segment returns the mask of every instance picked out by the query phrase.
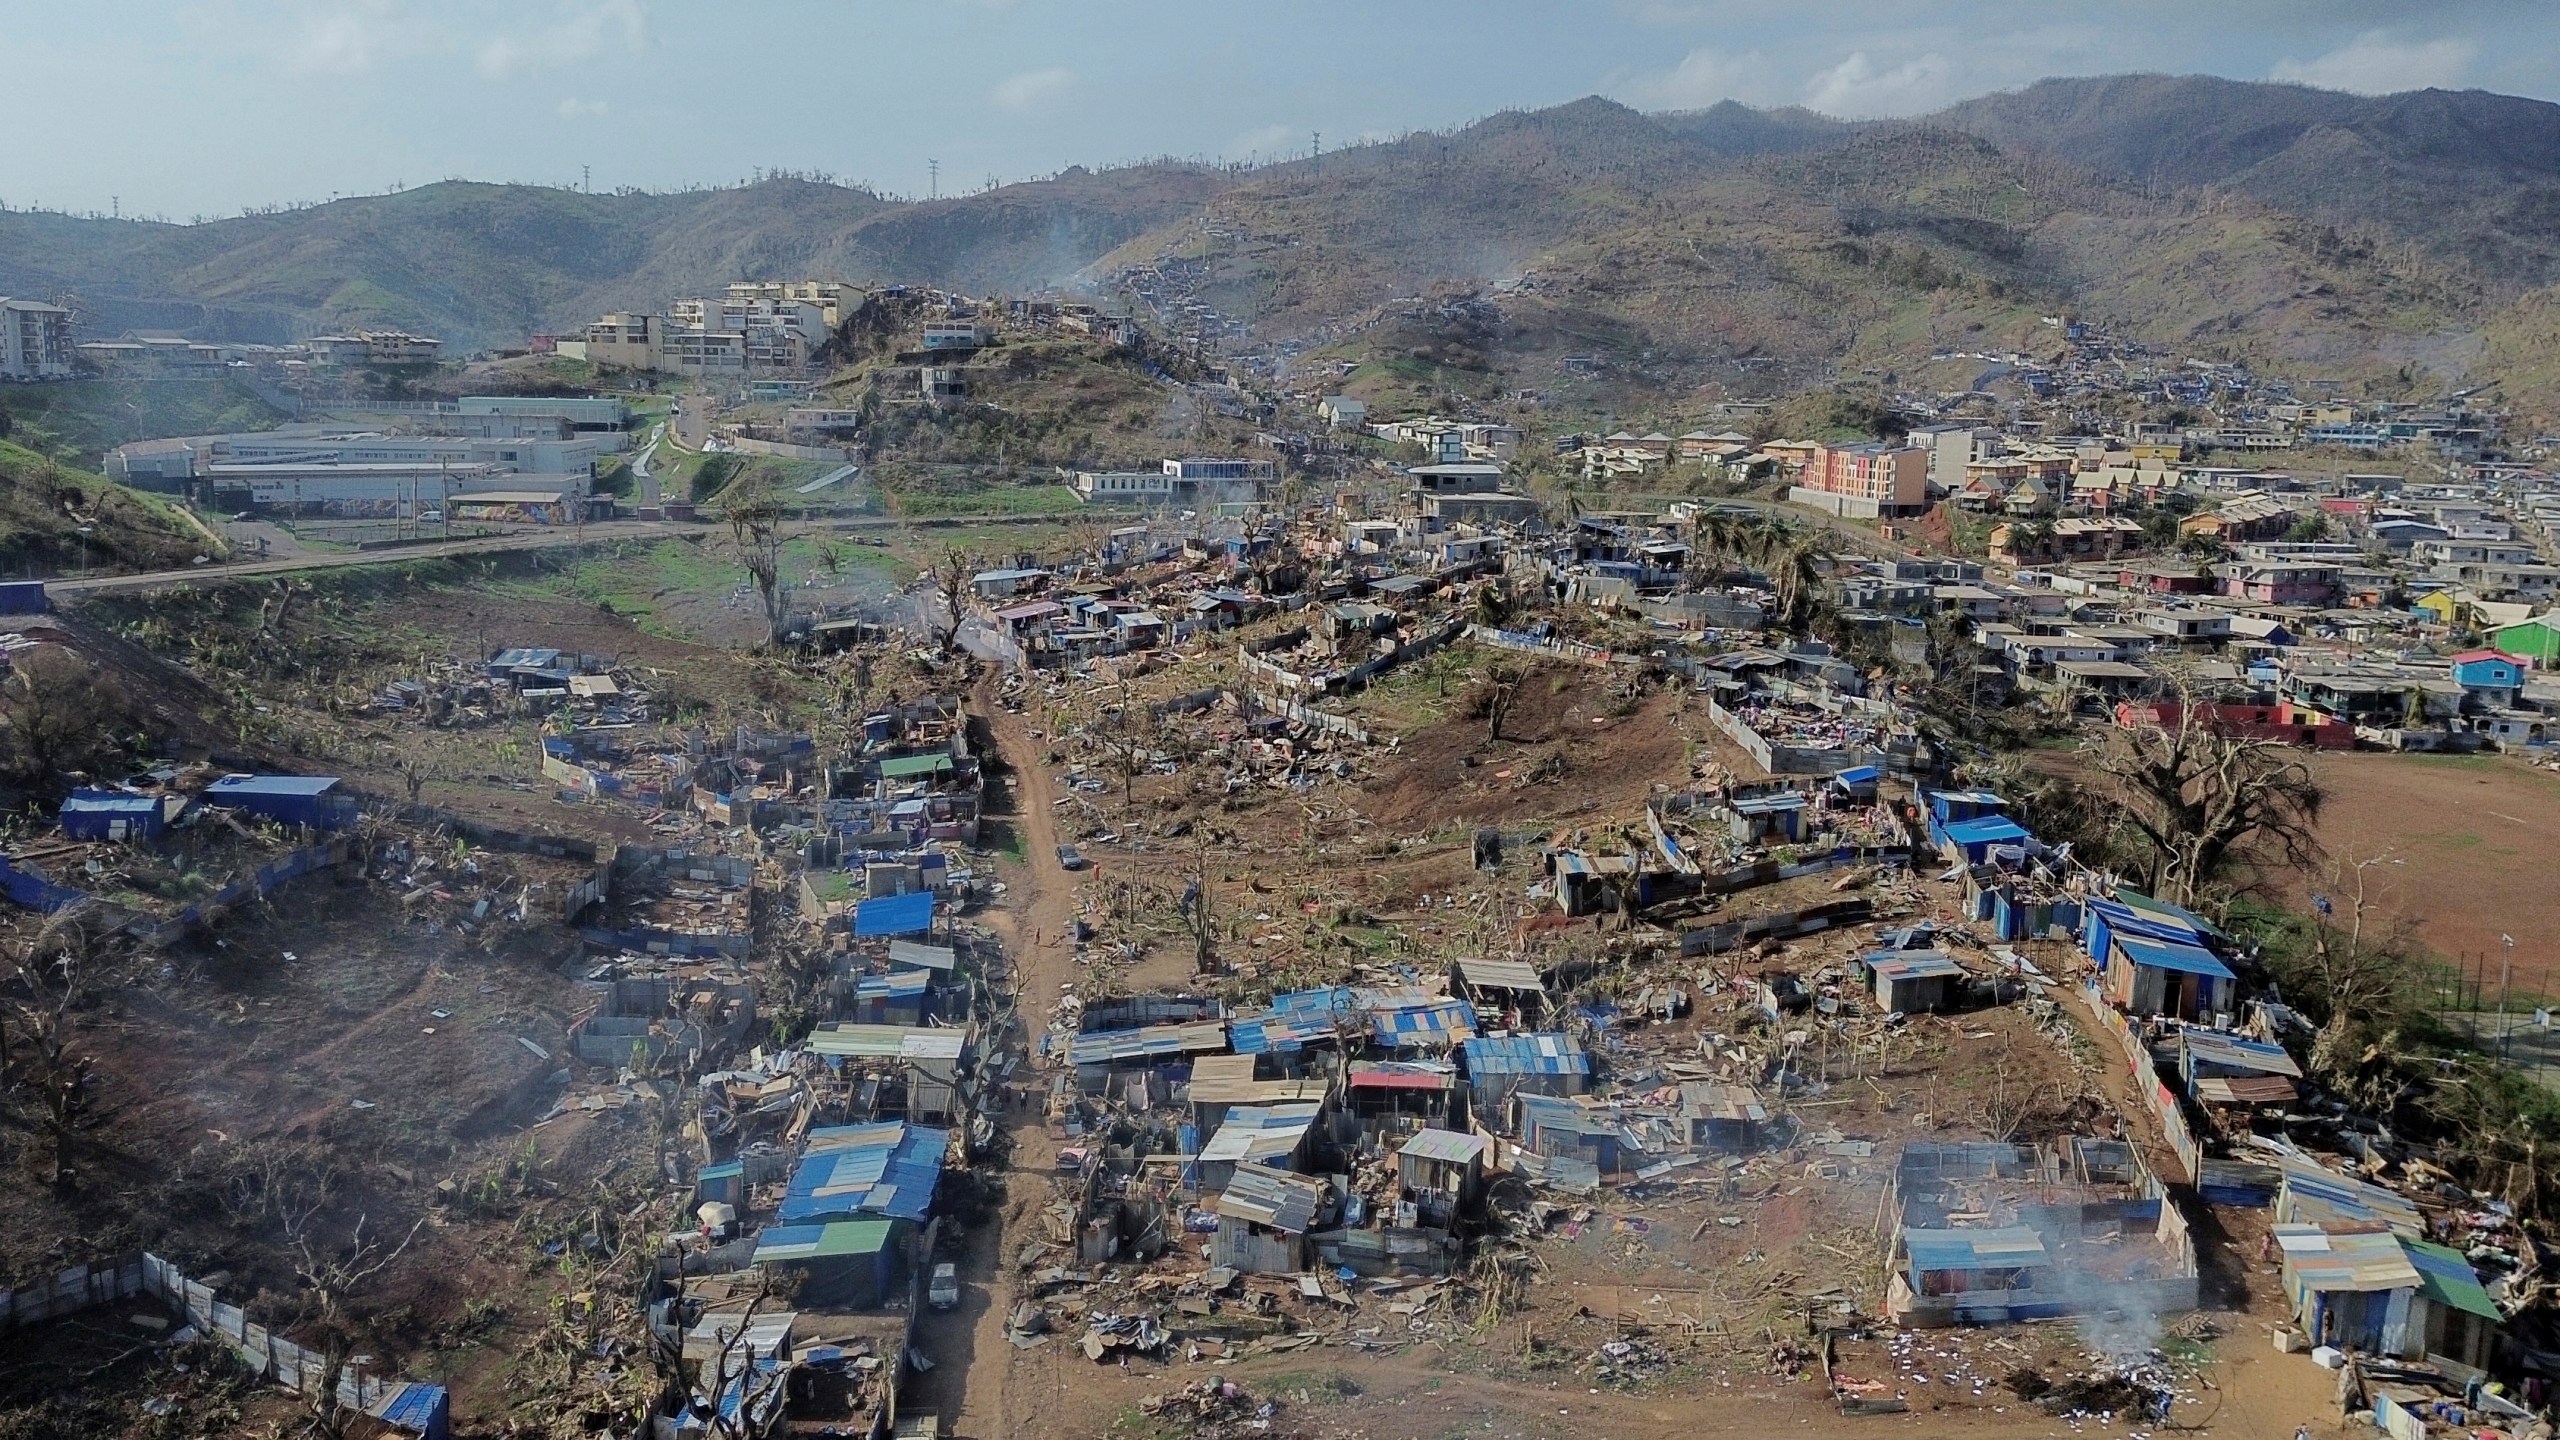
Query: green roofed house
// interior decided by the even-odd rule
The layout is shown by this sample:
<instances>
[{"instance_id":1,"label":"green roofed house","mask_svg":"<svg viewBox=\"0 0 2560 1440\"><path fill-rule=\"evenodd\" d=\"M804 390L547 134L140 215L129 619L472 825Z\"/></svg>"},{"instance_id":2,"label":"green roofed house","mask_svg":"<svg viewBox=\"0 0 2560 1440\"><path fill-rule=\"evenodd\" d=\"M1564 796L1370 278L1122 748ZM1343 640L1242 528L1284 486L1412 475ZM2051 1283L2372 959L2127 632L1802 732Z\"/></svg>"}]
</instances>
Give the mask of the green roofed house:
<instances>
[{"instance_id":1,"label":"green roofed house","mask_svg":"<svg viewBox=\"0 0 2560 1440\"><path fill-rule=\"evenodd\" d=\"M2492 637L2495 648L2508 654L2523 657L2539 667L2560 666L2560 609L2497 629Z\"/></svg>"},{"instance_id":2,"label":"green roofed house","mask_svg":"<svg viewBox=\"0 0 2560 1440\"><path fill-rule=\"evenodd\" d=\"M797 1298L801 1305L858 1311L881 1308L894 1296L898 1254L897 1229L906 1222L876 1218L857 1218L816 1223L769 1226L761 1233L753 1263L799 1275Z\"/></svg>"},{"instance_id":3,"label":"green roofed house","mask_svg":"<svg viewBox=\"0 0 2560 1440\"><path fill-rule=\"evenodd\" d=\"M954 759L949 753L932 753L897 757L881 760L879 768L883 780L912 780L926 778L954 769Z\"/></svg>"},{"instance_id":4,"label":"green roofed house","mask_svg":"<svg viewBox=\"0 0 2560 1440\"><path fill-rule=\"evenodd\" d=\"M2297 1320L2315 1344L2328 1344L2394 1359L2430 1363L2464 1378L2482 1372L2490 1365L2503 1317L2461 1252L2399 1234L2375 1223L2333 1222L2322 1224L2277 1224L2273 1234L2282 1253L2282 1277Z\"/></svg>"}]
</instances>

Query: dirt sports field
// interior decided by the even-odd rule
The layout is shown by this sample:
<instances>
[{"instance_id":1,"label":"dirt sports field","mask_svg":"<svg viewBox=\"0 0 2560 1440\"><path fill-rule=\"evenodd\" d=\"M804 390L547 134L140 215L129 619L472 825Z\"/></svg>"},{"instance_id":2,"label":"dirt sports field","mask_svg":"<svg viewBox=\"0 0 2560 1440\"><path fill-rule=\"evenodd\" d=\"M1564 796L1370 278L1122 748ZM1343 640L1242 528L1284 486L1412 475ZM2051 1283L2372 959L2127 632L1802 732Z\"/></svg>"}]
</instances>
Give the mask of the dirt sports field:
<instances>
[{"instance_id":1,"label":"dirt sports field","mask_svg":"<svg viewBox=\"0 0 2560 1440\"><path fill-rule=\"evenodd\" d=\"M2551 904L2553 878L2560 875L2560 774L2495 756L2451 757L2350 753L2318 756L2313 768L2329 796L2320 828L2331 866L2385 854L2391 858L2373 869L2372 894L2382 910L2414 921L2420 941L2452 962L2483 955L2495 966L2505 934L2515 937L2516 988L2560 994L2560 908ZM2335 891L2335 882L2324 878L2308 888Z\"/></svg>"}]
</instances>

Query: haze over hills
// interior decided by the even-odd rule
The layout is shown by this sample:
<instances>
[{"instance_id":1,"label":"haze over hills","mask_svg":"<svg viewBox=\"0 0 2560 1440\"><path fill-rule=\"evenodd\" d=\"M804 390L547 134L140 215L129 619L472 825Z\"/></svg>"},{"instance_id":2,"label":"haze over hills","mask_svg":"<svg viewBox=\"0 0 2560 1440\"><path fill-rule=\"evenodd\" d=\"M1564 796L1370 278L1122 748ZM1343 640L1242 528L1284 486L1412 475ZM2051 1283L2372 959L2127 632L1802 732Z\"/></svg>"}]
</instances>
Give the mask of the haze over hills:
<instances>
[{"instance_id":1,"label":"haze over hills","mask_svg":"<svg viewBox=\"0 0 2560 1440\"><path fill-rule=\"evenodd\" d=\"M818 274L999 292L1074 285L1113 291L1130 275L1246 327L1246 338L1349 359L1391 359L1419 393L1486 394L1548 378L1564 353L1603 354L1626 382L1676 395L1703 385L1762 391L1815 382L1844 366L1907 367L1932 352L2031 342L2038 316L2068 310L2197 350L2413 388L2513 374L2528 404L2554 398L2536 355L2560 265L2560 106L2477 92L2423 91L2374 99L2282 85L2149 75L2047 81L1910 122L1858 122L1736 105L1650 116L1599 98L1248 171L1170 163L1088 172L920 204L797 179L665 196L455 183L189 227L0 213L0 293L79 296L92 333L159 327L241 339L392 325L484 347L748 277Z\"/></svg>"}]
</instances>

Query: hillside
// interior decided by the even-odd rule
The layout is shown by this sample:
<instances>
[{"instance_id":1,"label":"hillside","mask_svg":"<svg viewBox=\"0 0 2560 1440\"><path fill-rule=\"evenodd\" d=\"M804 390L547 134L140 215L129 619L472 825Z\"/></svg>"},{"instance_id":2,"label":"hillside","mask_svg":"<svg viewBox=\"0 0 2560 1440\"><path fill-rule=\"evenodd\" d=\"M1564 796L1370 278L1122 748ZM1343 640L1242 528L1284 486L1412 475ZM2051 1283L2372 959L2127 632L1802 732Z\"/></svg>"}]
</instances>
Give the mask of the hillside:
<instances>
[{"instance_id":1,"label":"hillside","mask_svg":"<svg viewBox=\"0 0 2560 1440\"><path fill-rule=\"evenodd\" d=\"M2040 150L2154 189L2218 186L2347 229L2414 244L2443 262L2462 265L2477 281L2511 291L2560 278L2560 104L2476 91L2421 90L2371 98L2289 85L2194 77L2138 75L2054 80L1960 104L1933 117L1931 122L1977 134L2003 147Z\"/></svg>"},{"instance_id":2,"label":"hillside","mask_svg":"<svg viewBox=\"0 0 2560 1440\"><path fill-rule=\"evenodd\" d=\"M372 324L437 332L467 350L755 276L815 274L1003 293L1066 286L1140 297L1170 330L1221 332L1225 344L1355 365L1354 391L1426 404L1535 388L1555 404L1599 410L1697 393L1783 393L1856 369L1906 372L1933 351L2031 343L2037 316L2068 309L2157 342L2404 389L2509 376L2535 394L2535 292L2560 278L2560 106L2469 91L2362 98L2292 86L2152 75L2048 81L1912 123L1858 123L1732 104L1650 116L1598 97L1247 171L1167 163L1085 172L921 204L798 179L663 196L456 183L190 227L0 212L0 292L77 297L91 334L144 326L257 339ZM1600 359L1603 377L1563 371L1567 355Z\"/></svg>"},{"instance_id":3,"label":"hillside","mask_svg":"<svg viewBox=\"0 0 2560 1440\"><path fill-rule=\"evenodd\" d=\"M1553 405L1600 410L1654 404L1695 391L1770 395L1822 383L1847 366L1895 372L1939 350L2028 343L2039 315L2072 309L2132 334L2254 362L2381 380L2476 303L2466 286L2247 199L2150 194L2079 165L1933 125L1834 126L1799 120L1762 137L1760 154L1690 144L1691 117L1650 117L1598 100L1533 115L1501 118L1429 146L1378 147L1357 170L1258 176L1211 201L1203 216L1132 241L1103 262L1134 284L1169 288L1322 359L1357 363L1346 389L1399 404L1431 406L1539 388ZM1606 379L1568 376L1566 355L1600 357Z\"/></svg>"},{"instance_id":4,"label":"hillside","mask_svg":"<svg viewBox=\"0 0 2560 1440\"><path fill-rule=\"evenodd\" d=\"M919 204L896 204L859 190L794 180L671 195L594 195L550 188L450 182L282 213L183 226L0 211L0 293L76 298L88 334L167 328L206 338L277 341L333 328L398 327L439 335L464 350L520 341L531 330L573 328L612 308L661 308L670 297L714 291L739 276L826 275L861 281L930 283L986 292L1051 286L1131 235L1195 206L1223 184L1223 171L1163 165L1098 174L1081 172L970 197Z\"/></svg>"},{"instance_id":5,"label":"hillside","mask_svg":"<svg viewBox=\"0 0 2560 1440\"><path fill-rule=\"evenodd\" d=\"M148 570L183 567L202 554L221 556L224 547L177 507L5 441L0 441L0 577L73 574L83 570Z\"/></svg>"}]
</instances>

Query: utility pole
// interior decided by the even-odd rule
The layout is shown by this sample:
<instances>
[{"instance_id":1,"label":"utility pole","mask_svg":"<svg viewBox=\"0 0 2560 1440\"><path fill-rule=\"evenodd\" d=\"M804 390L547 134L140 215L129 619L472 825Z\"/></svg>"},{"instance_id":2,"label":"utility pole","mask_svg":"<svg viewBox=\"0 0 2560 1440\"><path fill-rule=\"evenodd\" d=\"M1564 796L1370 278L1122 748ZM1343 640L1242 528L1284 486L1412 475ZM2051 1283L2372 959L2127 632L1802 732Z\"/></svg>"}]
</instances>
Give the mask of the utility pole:
<instances>
[{"instance_id":1,"label":"utility pole","mask_svg":"<svg viewBox=\"0 0 2560 1440\"><path fill-rule=\"evenodd\" d=\"M938 159L928 158L929 176L929 198L938 200L938 178L939 164Z\"/></svg>"},{"instance_id":2,"label":"utility pole","mask_svg":"<svg viewBox=\"0 0 2560 1440\"><path fill-rule=\"evenodd\" d=\"M451 540L452 510L450 491L449 460L439 456L439 488L440 496L439 517L443 538L448 544Z\"/></svg>"},{"instance_id":3,"label":"utility pole","mask_svg":"<svg viewBox=\"0 0 2560 1440\"><path fill-rule=\"evenodd\" d=\"M591 179L591 165L581 165L582 178L581 192L592 194Z\"/></svg>"},{"instance_id":4,"label":"utility pole","mask_svg":"<svg viewBox=\"0 0 2560 1440\"><path fill-rule=\"evenodd\" d=\"M2500 1033L2499 1053L2502 1062L2508 1057L2510 1028L2507 1014L2513 952L2515 943L2512 935L2502 933L2500 937L2503 947L2501 971L2501 995L2499 1007Z\"/></svg>"},{"instance_id":5,"label":"utility pole","mask_svg":"<svg viewBox=\"0 0 2560 1440\"><path fill-rule=\"evenodd\" d=\"M1321 131L1312 131L1311 136L1311 159L1315 172L1321 174Z\"/></svg>"}]
</instances>

